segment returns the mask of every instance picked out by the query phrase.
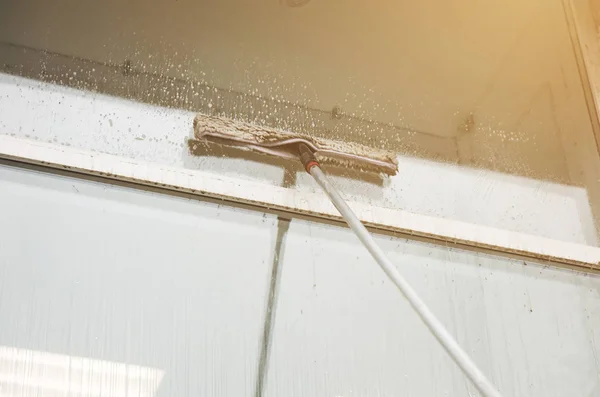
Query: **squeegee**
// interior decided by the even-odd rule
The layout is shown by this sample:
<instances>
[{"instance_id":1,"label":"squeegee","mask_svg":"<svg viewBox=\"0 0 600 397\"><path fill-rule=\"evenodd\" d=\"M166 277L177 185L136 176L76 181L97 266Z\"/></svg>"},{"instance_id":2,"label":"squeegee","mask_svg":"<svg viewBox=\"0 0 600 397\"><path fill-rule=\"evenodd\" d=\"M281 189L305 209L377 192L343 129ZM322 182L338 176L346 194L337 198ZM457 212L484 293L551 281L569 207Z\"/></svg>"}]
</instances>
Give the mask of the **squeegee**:
<instances>
[{"instance_id":1,"label":"squeegee","mask_svg":"<svg viewBox=\"0 0 600 397\"><path fill-rule=\"evenodd\" d=\"M210 142L265 154L287 160L301 162L306 171L311 175L326 194L348 225L388 277L409 302L431 332L482 395L489 397L501 397L500 393L446 329L388 258L362 223L328 179L321 168L321 164L342 166L364 172L372 172L395 175L398 169L397 157L395 153L354 143L329 140L267 127L223 117L210 116L198 114L194 120L194 137L201 141Z\"/></svg>"}]
</instances>

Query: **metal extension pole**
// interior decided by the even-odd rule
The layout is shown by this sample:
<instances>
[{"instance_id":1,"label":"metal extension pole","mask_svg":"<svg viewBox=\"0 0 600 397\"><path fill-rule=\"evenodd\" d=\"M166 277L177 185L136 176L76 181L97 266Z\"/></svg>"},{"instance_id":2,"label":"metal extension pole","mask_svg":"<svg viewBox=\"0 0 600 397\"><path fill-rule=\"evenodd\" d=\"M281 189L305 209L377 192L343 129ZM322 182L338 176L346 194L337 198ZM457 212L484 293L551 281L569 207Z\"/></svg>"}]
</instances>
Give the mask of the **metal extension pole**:
<instances>
[{"instance_id":1,"label":"metal extension pole","mask_svg":"<svg viewBox=\"0 0 600 397\"><path fill-rule=\"evenodd\" d=\"M502 397L499 392L445 328L406 280L397 270L374 240L368 231L327 178L316 161L316 159L305 163L307 170L329 197L349 226L391 280L408 300L432 333L456 363L473 383L478 390L486 397Z\"/></svg>"}]
</instances>

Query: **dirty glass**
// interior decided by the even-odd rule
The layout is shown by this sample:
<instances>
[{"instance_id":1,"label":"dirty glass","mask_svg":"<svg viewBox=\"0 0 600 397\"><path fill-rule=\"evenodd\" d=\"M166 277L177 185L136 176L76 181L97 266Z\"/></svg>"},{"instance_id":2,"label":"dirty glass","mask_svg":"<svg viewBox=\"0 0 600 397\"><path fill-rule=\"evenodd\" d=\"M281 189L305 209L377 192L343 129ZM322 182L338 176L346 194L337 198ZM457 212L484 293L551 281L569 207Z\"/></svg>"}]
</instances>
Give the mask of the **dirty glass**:
<instances>
[{"instance_id":1,"label":"dirty glass","mask_svg":"<svg viewBox=\"0 0 600 397\"><path fill-rule=\"evenodd\" d=\"M543 247L565 247L599 259L600 171L597 119L566 0L461 0L455 1L257 0L0 0L0 137L53 145L64 153L97 152L176 168L191 179L210 174L298 198L325 196L299 164L282 164L261 156L230 156L217 145L194 148L192 122L196 113L225 117L321 138L385 149L397 155L397 176L366 175L358 171L325 169L345 197L368 213L384 208L393 219L447 220L444 239L423 239L390 231L375 233L376 241L470 356L505 395L599 395L597 345L600 316L599 277L553 267L543 258L534 260L519 253L455 244L454 231L487 230L482 242L498 236L516 246L532 239ZM476 395L476 391L348 229L311 217L292 219L261 206L236 208L186 193L158 192L13 162L0 160L0 395L242 396Z\"/></svg>"},{"instance_id":2,"label":"dirty glass","mask_svg":"<svg viewBox=\"0 0 600 397\"><path fill-rule=\"evenodd\" d=\"M479 395L413 310L348 229L310 221L278 219L273 215L129 188L0 165L0 370L1 396L156 397L181 396L310 396ZM550 396L599 395L596 342L600 336L600 277L507 258L389 236L375 236L378 244L459 342L504 395Z\"/></svg>"},{"instance_id":3,"label":"dirty glass","mask_svg":"<svg viewBox=\"0 0 600 397\"><path fill-rule=\"evenodd\" d=\"M177 0L79 2L72 0L54 2L2 0L0 12L0 46L3 112L0 133L195 169L281 186L283 170L267 161L193 155L186 143L191 134L191 116L196 112L220 115L296 132L388 149L398 154L399 175L374 182L348 173L333 177L347 198L367 204L597 247L600 192L598 151L570 29L562 1L441 1L397 2L267 0L262 2L239 0L205 1ZM293 188L309 191L318 189L309 176L298 171Z\"/></svg>"}]
</instances>

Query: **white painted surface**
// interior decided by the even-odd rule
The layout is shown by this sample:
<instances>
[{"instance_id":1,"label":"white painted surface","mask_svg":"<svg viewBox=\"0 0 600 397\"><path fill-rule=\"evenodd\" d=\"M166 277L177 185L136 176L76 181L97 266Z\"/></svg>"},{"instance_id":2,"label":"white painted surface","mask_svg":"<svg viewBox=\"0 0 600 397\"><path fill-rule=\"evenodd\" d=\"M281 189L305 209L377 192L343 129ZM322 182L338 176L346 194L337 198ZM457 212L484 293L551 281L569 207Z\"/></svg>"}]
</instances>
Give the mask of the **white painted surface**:
<instances>
[{"instance_id":1,"label":"white painted surface","mask_svg":"<svg viewBox=\"0 0 600 397\"><path fill-rule=\"evenodd\" d=\"M244 160L224 158L202 158L191 156L183 143L190 136L193 113L159 107L0 74L0 134L33 139L185 169L200 170L217 178L228 177L242 181L256 182L265 188L280 186L283 178L283 170L274 166ZM584 188L542 181L504 174L400 156L400 173L381 187L366 183L334 178L346 196L374 210L385 208L401 212L426 215L430 217L464 222L580 244L597 245L596 232L591 221L590 202ZM303 174L299 174L299 190L312 191L317 186ZM448 236L460 231L444 231Z\"/></svg>"},{"instance_id":2,"label":"white painted surface","mask_svg":"<svg viewBox=\"0 0 600 397\"><path fill-rule=\"evenodd\" d=\"M273 347L268 380L268 396L474 396L478 395L412 310L348 230L294 220L285 241ZM469 253L394 238L376 237L381 246L449 329L506 396L600 396L600 371L597 348L600 337L600 278L499 259L486 255Z\"/></svg>"},{"instance_id":3,"label":"white painted surface","mask_svg":"<svg viewBox=\"0 0 600 397\"><path fill-rule=\"evenodd\" d=\"M156 396L240 396L253 394L275 235L275 219L268 215L74 179L48 175L1 166L0 172L0 346L88 359L94 362L101 360L151 368L164 373ZM113 389L96 389L103 396L118 395L121 385L118 381L122 368L108 366L106 375L113 380ZM83 372L81 376L97 379L96 367ZM15 360L12 375L16 377L23 373ZM0 391L9 386L5 378L0 377ZM33 372L37 364L31 360L27 362ZM30 378L28 385L35 385L38 380ZM79 380L74 379L71 385L75 390Z\"/></svg>"}]
</instances>

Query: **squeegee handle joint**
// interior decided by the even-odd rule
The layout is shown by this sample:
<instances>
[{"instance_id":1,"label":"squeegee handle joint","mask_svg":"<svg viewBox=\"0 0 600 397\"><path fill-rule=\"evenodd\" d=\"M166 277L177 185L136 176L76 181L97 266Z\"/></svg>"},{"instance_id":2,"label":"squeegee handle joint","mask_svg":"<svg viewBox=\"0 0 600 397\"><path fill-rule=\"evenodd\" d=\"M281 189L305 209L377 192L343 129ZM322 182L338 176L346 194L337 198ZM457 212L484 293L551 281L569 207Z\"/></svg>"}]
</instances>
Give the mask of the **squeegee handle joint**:
<instances>
[{"instance_id":1,"label":"squeegee handle joint","mask_svg":"<svg viewBox=\"0 0 600 397\"><path fill-rule=\"evenodd\" d=\"M299 157L306 171L310 173L311 168L315 166L320 167L320 165L314 154L308 146L304 143L300 143L298 148L299 152Z\"/></svg>"}]
</instances>

